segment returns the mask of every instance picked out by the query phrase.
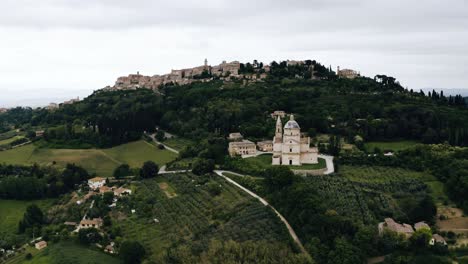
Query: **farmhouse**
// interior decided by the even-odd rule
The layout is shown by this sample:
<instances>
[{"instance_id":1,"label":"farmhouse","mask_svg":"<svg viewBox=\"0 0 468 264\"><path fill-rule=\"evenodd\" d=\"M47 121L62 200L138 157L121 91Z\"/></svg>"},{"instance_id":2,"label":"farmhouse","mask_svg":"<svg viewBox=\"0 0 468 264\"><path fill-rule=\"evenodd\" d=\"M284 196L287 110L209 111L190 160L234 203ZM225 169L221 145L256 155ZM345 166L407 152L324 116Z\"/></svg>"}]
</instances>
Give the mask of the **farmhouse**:
<instances>
[{"instance_id":1,"label":"farmhouse","mask_svg":"<svg viewBox=\"0 0 468 264\"><path fill-rule=\"evenodd\" d=\"M410 225L405 223L401 224L396 222L391 218L385 218L384 222L379 223L378 226L379 234L382 235L385 230L389 230L395 232L399 234L403 234L407 238L411 237L414 232L413 227Z\"/></svg>"},{"instance_id":2,"label":"farmhouse","mask_svg":"<svg viewBox=\"0 0 468 264\"><path fill-rule=\"evenodd\" d=\"M273 151L273 141L269 140L265 140L267 141L263 141L257 142L257 146L260 151L269 152Z\"/></svg>"},{"instance_id":3,"label":"farmhouse","mask_svg":"<svg viewBox=\"0 0 468 264\"><path fill-rule=\"evenodd\" d=\"M433 234L431 240L430 239L429 244L433 246L434 245L438 244L447 245L447 243L443 237L438 234Z\"/></svg>"},{"instance_id":4,"label":"farmhouse","mask_svg":"<svg viewBox=\"0 0 468 264\"><path fill-rule=\"evenodd\" d=\"M35 248L39 250L43 249L47 247L47 242L42 240L43 241L40 241L36 243L35 244Z\"/></svg>"},{"instance_id":5,"label":"farmhouse","mask_svg":"<svg viewBox=\"0 0 468 264\"><path fill-rule=\"evenodd\" d=\"M230 142L229 145L229 149L228 149L230 156L234 156L239 155L243 156L256 154L256 145L252 141L246 140L241 140L243 141L235 142Z\"/></svg>"},{"instance_id":6,"label":"farmhouse","mask_svg":"<svg viewBox=\"0 0 468 264\"><path fill-rule=\"evenodd\" d=\"M88 185L91 189L96 190L100 188L105 185L106 181L106 179L101 177L96 177L88 180Z\"/></svg>"},{"instance_id":7,"label":"farmhouse","mask_svg":"<svg viewBox=\"0 0 468 264\"><path fill-rule=\"evenodd\" d=\"M91 228L95 228L99 229L102 225L103 221L101 218L95 218L93 219L85 219L81 220L79 226L78 225L78 230L81 229Z\"/></svg>"},{"instance_id":8,"label":"farmhouse","mask_svg":"<svg viewBox=\"0 0 468 264\"><path fill-rule=\"evenodd\" d=\"M301 133L299 124L294 119L294 117L291 113L290 120L284 125L284 134L281 119L278 115L276 126L276 131L273 140L273 150L272 165L292 165L313 164L318 164L318 149L315 147L310 147L310 138Z\"/></svg>"}]
</instances>

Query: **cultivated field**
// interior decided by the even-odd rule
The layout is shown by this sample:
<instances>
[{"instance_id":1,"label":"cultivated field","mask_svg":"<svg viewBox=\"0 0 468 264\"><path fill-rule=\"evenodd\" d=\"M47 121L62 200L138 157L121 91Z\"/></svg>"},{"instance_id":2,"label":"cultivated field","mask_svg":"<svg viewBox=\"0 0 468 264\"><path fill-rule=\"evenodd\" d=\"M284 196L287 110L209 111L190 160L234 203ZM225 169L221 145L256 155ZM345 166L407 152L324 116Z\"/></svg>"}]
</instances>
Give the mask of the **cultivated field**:
<instances>
[{"instance_id":1,"label":"cultivated field","mask_svg":"<svg viewBox=\"0 0 468 264\"><path fill-rule=\"evenodd\" d=\"M373 184L380 184L415 181L422 182L428 186L430 195L433 197L435 202L442 203L449 200L443 189L443 184L432 175L425 172L418 172L400 168L396 168L373 166L342 166L340 170L345 177L354 182Z\"/></svg>"},{"instance_id":2,"label":"cultivated field","mask_svg":"<svg viewBox=\"0 0 468 264\"><path fill-rule=\"evenodd\" d=\"M230 184L218 177L200 179L200 176L195 176L191 174L175 174L163 178L146 180L141 183L136 184L136 193L131 198L126 207L118 208L120 212L114 211L114 223L122 228L123 237L140 241L145 247L152 261L162 263L167 249L173 246L182 246L197 248L213 239L223 241L234 240L238 242L243 242L248 240L281 243L287 248L289 247L289 236L285 227L271 210ZM221 187L221 194L214 196L210 194L206 182L213 182ZM128 211L132 208L136 209L136 214L132 214Z\"/></svg>"},{"instance_id":3,"label":"cultivated field","mask_svg":"<svg viewBox=\"0 0 468 264\"><path fill-rule=\"evenodd\" d=\"M161 150L154 146L144 141L140 141L132 142L108 149L59 149L37 148L32 144L6 151L0 151L0 162L11 164L31 164L36 163L44 165L50 165L54 163L60 166L64 166L68 163L74 163L84 167L91 173L96 173L97 175L107 177L112 175L114 169L119 165L123 163L127 163L132 167L140 167L146 160L151 160L160 165L162 165L176 158L176 154L165 150Z\"/></svg>"},{"instance_id":4,"label":"cultivated field","mask_svg":"<svg viewBox=\"0 0 468 264\"><path fill-rule=\"evenodd\" d=\"M24 138L21 136L14 136L12 137L7 139L1 140L0 141L0 146L9 144L18 139Z\"/></svg>"}]
</instances>

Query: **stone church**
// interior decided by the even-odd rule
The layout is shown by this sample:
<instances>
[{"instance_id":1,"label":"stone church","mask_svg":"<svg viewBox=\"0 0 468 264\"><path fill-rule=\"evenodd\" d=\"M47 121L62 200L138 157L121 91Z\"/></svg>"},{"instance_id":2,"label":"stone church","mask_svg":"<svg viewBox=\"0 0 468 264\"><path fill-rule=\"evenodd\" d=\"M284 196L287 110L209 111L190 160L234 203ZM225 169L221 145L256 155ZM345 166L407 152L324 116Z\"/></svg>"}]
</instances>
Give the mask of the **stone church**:
<instances>
[{"instance_id":1,"label":"stone church","mask_svg":"<svg viewBox=\"0 0 468 264\"><path fill-rule=\"evenodd\" d=\"M291 113L290 119L284 126L284 132L283 129L280 117L277 118L275 135L273 139L273 148L272 165L295 165L299 166L303 164L318 164L318 149L315 147L310 147L310 138L301 133L299 124L294 119L294 117Z\"/></svg>"}]
</instances>

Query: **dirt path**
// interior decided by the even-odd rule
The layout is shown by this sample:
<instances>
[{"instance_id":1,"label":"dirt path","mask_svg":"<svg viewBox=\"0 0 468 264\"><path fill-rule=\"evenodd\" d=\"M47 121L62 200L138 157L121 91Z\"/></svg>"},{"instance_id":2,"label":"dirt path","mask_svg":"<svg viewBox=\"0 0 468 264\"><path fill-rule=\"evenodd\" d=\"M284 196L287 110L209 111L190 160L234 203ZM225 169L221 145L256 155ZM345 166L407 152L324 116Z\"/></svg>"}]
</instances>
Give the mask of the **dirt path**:
<instances>
[{"instance_id":1,"label":"dirt path","mask_svg":"<svg viewBox=\"0 0 468 264\"><path fill-rule=\"evenodd\" d=\"M253 197L257 199L263 204L270 207L276 214L280 219L286 226L291 236L296 243L300 249L303 254L309 255L308 253L303 246L300 240L293 229L285 218L272 206L264 199L259 196L253 192L239 184L230 178L223 175L223 172L232 173L240 176L241 174L230 172L232 171L217 170L213 171L218 175L226 180L244 191Z\"/></svg>"}]
</instances>

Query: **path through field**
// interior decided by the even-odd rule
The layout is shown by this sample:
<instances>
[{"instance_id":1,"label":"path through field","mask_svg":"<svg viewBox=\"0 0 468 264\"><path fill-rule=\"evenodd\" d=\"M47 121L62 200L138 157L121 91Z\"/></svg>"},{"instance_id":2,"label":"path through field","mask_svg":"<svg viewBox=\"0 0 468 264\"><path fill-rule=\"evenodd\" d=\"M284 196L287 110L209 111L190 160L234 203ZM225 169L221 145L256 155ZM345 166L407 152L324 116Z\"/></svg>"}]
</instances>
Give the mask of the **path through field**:
<instances>
[{"instance_id":1,"label":"path through field","mask_svg":"<svg viewBox=\"0 0 468 264\"><path fill-rule=\"evenodd\" d=\"M253 192L239 184L230 178L223 175L224 172L230 173L234 173L230 171L218 170L213 171L219 176L223 178L227 181L233 184L247 193L253 197L257 199L263 204L270 207L276 214L280 219L286 226L291 236L296 243L299 247L302 253L309 255L308 254L308 253L303 246L300 240L291 226L285 218L272 206L264 199L259 196ZM235 173L239 176L241 174Z\"/></svg>"}]
</instances>

